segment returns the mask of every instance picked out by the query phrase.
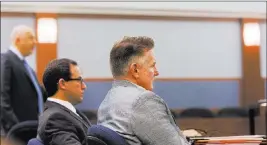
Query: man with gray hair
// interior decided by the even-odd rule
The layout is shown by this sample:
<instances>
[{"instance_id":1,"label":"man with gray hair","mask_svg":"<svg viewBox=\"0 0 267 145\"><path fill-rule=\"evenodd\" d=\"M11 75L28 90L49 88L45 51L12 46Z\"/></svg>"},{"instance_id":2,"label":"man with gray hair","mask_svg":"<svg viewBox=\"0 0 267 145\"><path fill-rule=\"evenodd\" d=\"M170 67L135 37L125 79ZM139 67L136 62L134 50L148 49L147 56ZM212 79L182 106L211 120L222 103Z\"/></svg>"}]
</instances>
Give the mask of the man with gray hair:
<instances>
[{"instance_id":1,"label":"man with gray hair","mask_svg":"<svg viewBox=\"0 0 267 145\"><path fill-rule=\"evenodd\" d=\"M121 41L117 42L113 47L110 53L110 64L112 73L114 80L112 87L101 104L98 110L98 124L105 126L117 132L131 145L185 145L189 144L184 135L177 126L167 105L161 97L152 92L154 77L160 75L156 67L156 61L153 50L154 46L154 40L148 37L124 37Z\"/></svg>"},{"instance_id":2,"label":"man with gray hair","mask_svg":"<svg viewBox=\"0 0 267 145\"><path fill-rule=\"evenodd\" d=\"M27 26L23 25L19 25L14 28L11 34L12 43L8 51L2 54L1 55L1 112L1 135L5 134L15 125L20 122L30 120L38 120L38 114L43 111L43 103L46 98L46 94L42 87L41 88L39 84L34 71L28 64L24 58L32 54L36 43L36 40L33 29Z\"/></svg>"}]
</instances>

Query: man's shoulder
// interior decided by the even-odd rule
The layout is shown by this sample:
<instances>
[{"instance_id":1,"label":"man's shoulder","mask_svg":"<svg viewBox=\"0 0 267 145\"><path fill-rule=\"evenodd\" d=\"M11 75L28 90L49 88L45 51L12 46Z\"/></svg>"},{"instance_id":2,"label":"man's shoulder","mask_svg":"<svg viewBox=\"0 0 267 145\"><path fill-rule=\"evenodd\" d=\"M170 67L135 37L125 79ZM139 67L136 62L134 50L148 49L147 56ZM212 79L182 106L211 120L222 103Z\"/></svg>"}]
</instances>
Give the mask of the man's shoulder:
<instances>
[{"instance_id":1,"label":"man's shoulder","mask_svg":"<svg viewBox=\"0 0 267 145\"><path fill-rule=\"evenodd\" d=\"M8 50L2 53L1 54L1 58L8 58L9 59L13 57L14 56L16 55L10 50Z\"/></svg>"},{"instance_id":2,"label":"man's shoulder","mask_svg":"<svg viewBox=\"0 0 267 145\"><path fill-rule=\"evenodd\" d=\"M132 112L133 107L140 96L144 91L134 87L130 87L119 86L115 87L112 87L108 92L104 99L101 103L99 107L98 112L110 112L113 110L127 112Z\"/></svg>"},{"instance_id":3,"label":"man's shoulder","mask_svg":"<svg viewBox=\"0 0 267 145\"><path fill-rule=\"evenodd\" d=\"M18 59L14 58L16 57L13 53L13 52L9 50L3 53L1 53L1 64L8 65L6 64L10 65L14 65L14 62Z\"/></svg>"},{"instance_id":4,"label":"man's shoulder","mask_svg":"<svg viewBox=\"0 0 267 145\"><path fill-rule=\"evenodd\" d=\"M47 100L45 103L45 108L43 112L40 116L39 118L42 119L46 120L49 119L65 117L68 118L69 114L65 111L61 105L54 102L50 101Z\"/></svg>"},{"instance_id":5,"label":"man's shoulder","mask_svg":"<svg viewBox=\"0 0 267 145\"><path fill-rule=\"evenodd\" d=\"M135 103L135 106L134 107L140 106L141 105L145 105L143 104L154 102L152 103L159 104L164 103L164 101L160 96L153 92L148 90L146 90L139 94L138 99Z\"/></svg>"},{"instance_id":6,"label":"man's shoulder","mask_svg":"<svg viewBox=\"0 0 267 145\"><path fill-rule=\"evenodd\" d=\"M40 138L44 141L51 140L47 138L51 138L49 137L53 136L53 132L57 132L58 130L62 131L69 130L67 131L74 130L75 130L76 126L76 124L68 113L62 109L57 107L49 107L44 110L44 111L39 117L38 131L37 132Z\"/></svg>"},{"instance_id":7,"label":"man's shoulder","mask_svg":"<svg viewBox=\"0 0 267 145\"><path fill-rule=\"evenodd\" d=\"M42 130L52 125L54 126L55 125L59 127L64 127L64 125L71 125L72 120L69 115L59 108L51 107L52 108L47 108L39 117L39 129Z\"/></svg>"},{"instance_id":8,"label":"man's shoulder","mask_svg":"<svg viewBox=\"0 0 267 145\"><path fill-rule=\"evenodd\" d=\"M105 98L107 102L108 101L112 101L116 100L120 102L121 101L125 102L138 103L139 101L143 101L148 99L163 100L157 94L151 91L134 87L127 87L119 86L121 87L117 87L110 89Z\"/></svg>"},{"instance_id":9,"label":"man's shoulder","mask_svg":"<svg viewBox=\"0 0 267 145\"><path fill-rule=\"evenodd\" d=\"M55 107L49 107L47 108L46 108L42 114L41 114L39 118L41 119L39 120L46 120L53 119L55 117L65 116L64 113L64 111L59 108Z\"/></svg>"},{"instance_id":10,"label":"man's shoulder","mask_svg":"<svg viewBox=\"0 0 267 145\"><path fill-rule=\"evenodd\" d=\"M2 53L1 54L1 62L5 61L3 62L9 62L11 60L11 56L9 51Z\"/></svg>"},{"instance_id":11,"label":"man's shoulder","mask_svg":"<svg viewBox=\"0 0 267 145\"><path fill-rule=\"evenodd\" d=\"M118 87L112 87L108 92L105 98L109 98L111 97L114 99L112 100L117 99L118 99L122 101L124 101L120 99L124 99L129 98L127 99L136 98L141 92L142 94L142 91L136 88L132 87L116 86Z\"/></svg>"}]
</instances>

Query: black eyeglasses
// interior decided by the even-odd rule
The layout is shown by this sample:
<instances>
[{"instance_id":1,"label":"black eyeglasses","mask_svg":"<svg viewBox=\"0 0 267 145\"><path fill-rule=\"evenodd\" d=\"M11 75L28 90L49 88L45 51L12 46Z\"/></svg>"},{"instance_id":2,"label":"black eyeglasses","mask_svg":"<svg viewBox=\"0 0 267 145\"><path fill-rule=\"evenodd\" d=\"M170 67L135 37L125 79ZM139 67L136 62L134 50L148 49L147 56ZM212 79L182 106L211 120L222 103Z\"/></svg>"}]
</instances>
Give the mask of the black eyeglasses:
<instances>
[{"instance_id":1,"label":"black eyeglasses","mask_svg":"<svg viewBox=\"0 0 267 145\"><path fill-rule=\"evenodd\" d=\"M82 83L83 85L84 81L82 77L77 77L79 78L71 78L64 80L67 81L80 81L81 85Z\"/></svg>"}]
</instances>

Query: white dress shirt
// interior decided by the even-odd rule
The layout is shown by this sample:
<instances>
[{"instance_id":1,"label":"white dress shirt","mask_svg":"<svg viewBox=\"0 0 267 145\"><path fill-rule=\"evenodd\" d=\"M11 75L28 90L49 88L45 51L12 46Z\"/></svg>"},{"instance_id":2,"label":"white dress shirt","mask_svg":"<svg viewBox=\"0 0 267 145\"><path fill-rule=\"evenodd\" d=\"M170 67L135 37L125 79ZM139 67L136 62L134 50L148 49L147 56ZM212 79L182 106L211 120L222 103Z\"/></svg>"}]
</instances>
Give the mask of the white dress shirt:
<instances>
[{"instance_id":1,"label":"white dress shirt","mask_svg":"<svg viewBox=\"0 0 267 145\"><path fill-rule=\"evenodd\" d=\"M79 116L77 112L76 111L75 107L69 102L62 100L54 98L50 98L50 96L47 100L57 103L67 108L77 115Z\"/></svg>"}]
</instances>

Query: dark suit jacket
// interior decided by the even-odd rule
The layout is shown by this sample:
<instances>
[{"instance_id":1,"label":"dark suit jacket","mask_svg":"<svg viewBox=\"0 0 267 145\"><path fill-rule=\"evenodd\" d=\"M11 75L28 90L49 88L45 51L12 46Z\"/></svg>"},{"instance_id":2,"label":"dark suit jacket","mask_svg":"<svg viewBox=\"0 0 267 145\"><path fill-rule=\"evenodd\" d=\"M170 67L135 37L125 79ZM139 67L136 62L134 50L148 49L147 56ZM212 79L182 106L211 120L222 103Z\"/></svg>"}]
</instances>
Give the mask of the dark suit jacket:
<instances>
[{"instance_id":1,"label":"dark suit jacket","mask_svg":"<svg viewBox=\"0 0 267 145\"><path fill-rule=\"evenodd\" d=\"M36 90L24 65L23 61L15 54L10 50L5 53L1 54L1 106L0 104L1 110L1 123L6 134L11 127L20 122L28 120L38 120L38 98ZM42 88L44 100L46 100L47 96L45 93L43 86Z\"/></svg>"},{"instance_id":2,"label":"dark suit jacket","mask_svg":"<svg viewBox=\"0 0 267 145\"><path fill-rule=\"evenodd\" d=\"M39 118L38 133L38 137L42 140L45 145L86 145L86 138L89 126L91 126L90 121L86 118L87 117L77 110L77 112L79 116L67 108L57 103L50 101L45 102L45 107L44 112Z\"/></svg>"}]
</instances>

